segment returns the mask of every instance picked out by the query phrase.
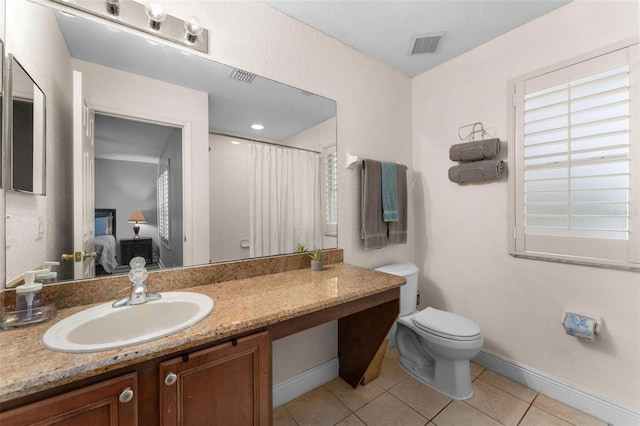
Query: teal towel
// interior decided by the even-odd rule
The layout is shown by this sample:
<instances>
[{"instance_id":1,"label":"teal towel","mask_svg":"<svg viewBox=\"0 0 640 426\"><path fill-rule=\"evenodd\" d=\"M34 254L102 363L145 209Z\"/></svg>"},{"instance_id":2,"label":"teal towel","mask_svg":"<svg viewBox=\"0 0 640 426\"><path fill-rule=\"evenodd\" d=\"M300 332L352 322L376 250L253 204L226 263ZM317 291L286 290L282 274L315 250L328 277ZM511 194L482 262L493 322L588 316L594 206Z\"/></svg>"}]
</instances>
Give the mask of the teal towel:
<instances>
[{"instance_id":1,"label":"teal towel","mask_svg":"<svg viewBox=\"0 0 640 426\"><path fill-rule=\"evenodd\" d=\"M399 220L398 207L397 180L397 168L395 163L382 162L382 195L383 217L384 222L396 222Z\"/></svg>"}]
</instances>

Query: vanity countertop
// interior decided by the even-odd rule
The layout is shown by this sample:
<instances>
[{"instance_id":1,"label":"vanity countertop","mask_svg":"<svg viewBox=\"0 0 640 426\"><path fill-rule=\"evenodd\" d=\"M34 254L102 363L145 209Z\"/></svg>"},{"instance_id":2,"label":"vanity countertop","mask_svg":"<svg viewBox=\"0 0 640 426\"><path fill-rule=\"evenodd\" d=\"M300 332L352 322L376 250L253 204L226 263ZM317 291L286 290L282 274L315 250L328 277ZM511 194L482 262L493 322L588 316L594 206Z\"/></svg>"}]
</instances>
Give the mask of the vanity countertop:
<instances>
[{"instance_id":1,"label":"vanity countertop","mask_svg":"<svg viewBox=\"0 0 640 426\"><path fill-rule=\"evenodd\" d=\"M402 286L405 282L404 278L346 264L325 265L325 270L319 272L303 269L183 289L208 295L215 301L214 309L204 320L181 332L143 344L108 351L80 354L54 352L43 347L41 339L45 331L56 322L90 306L86 305L60 310L55 319L50 322L27 328L0 332L0 346L2 353L0 364L0 403L141 362L263 328L280 322L363 298Z\"/></svg>"}]
</instances>

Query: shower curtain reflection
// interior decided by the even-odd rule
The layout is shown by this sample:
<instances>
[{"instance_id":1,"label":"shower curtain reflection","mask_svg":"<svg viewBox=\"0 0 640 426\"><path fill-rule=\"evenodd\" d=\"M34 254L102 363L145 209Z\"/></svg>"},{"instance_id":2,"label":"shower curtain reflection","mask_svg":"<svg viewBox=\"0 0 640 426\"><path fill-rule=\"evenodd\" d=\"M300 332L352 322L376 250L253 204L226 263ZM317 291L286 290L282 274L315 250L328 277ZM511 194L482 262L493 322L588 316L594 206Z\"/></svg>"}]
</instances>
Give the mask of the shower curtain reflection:
<instances>
[{"instance_id":1,"label":"shower curtain reflection","mask_svg":"<svg viewBox=\"0 0 640 426\"><path fill-rule=\"evenodd\" d=\"M274 255L294 252L299 243L310 249L322 247L322 231L321 184L320 173L321 157L319 153L258 143L251 143L249 149L250 253L251 257Z\"/></svg>"}]
</instances>

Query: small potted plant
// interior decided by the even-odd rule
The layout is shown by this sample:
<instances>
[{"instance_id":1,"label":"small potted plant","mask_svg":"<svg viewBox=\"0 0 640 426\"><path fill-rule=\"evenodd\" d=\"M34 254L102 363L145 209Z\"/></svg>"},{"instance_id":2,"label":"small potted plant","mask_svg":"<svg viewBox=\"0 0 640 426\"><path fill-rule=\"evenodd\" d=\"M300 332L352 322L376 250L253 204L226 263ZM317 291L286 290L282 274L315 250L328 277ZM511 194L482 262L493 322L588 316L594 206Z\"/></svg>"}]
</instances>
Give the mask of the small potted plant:
<instances>
[{"instance_id":1,"label":"small potted plant","mask_svg":"<svg viewBox=\"0 0 640 426\"><path fill-rule=\"evenodd\" d=\"M299 243L296 248L295 253L303 253L307 251L305 245L300 243Z\"/></svg>"},{"instance_id":2,"label":"small potted plant","mask_svg":"<svg viewBox=\"0 0 640 426\"><path fill-rule=\"evenodd\" d=\"M323 268L323 253L320 249L316 249L311 252L310 256L311 260L311 269L314 271L321 271Z\"/></svg>"}]
</instances>

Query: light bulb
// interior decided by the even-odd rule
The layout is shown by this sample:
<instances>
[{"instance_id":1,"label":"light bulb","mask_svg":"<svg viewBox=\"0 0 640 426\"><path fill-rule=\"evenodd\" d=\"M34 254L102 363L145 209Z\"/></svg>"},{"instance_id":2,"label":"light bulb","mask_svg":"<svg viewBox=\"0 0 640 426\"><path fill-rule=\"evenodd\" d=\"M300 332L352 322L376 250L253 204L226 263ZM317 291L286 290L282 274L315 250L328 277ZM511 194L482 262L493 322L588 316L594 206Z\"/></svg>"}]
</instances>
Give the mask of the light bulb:
<instances>
[{"instance_id":1,"label":"light bulb","mask_svg":"<svg viewBox=\"0 0 640 426\"><path fill-rule=\"evenodd\" d=\"M109 14L116 16L118 16L120 12L120 0L105 0L106 7Z\"/></svg>"},{"instance_id":2,"label":"light bulb","mask_svg":"<svg viewBox=\"0 0 640 426\"><path fill-rule=\"evenodd\" d=\"M185 36L186 40L190 43L195 43L199 35L203 32L203 28L198 18L194 16L189 16L184 20L184 25L186 32Z\"/></svg>"},{"instance_id":3,"label":"light bulb","mask_svg":"<svg viewBox=\"0 0 640 426\"><path fill-rule=\"evenodd\" d=\"M164 11L162 6L157 3L151 2L146 5L145 10L149 19L149 24L151 28L157 32L160 28L162 23L166 18L166 14Z\"/></svg>"}]
</instances>

